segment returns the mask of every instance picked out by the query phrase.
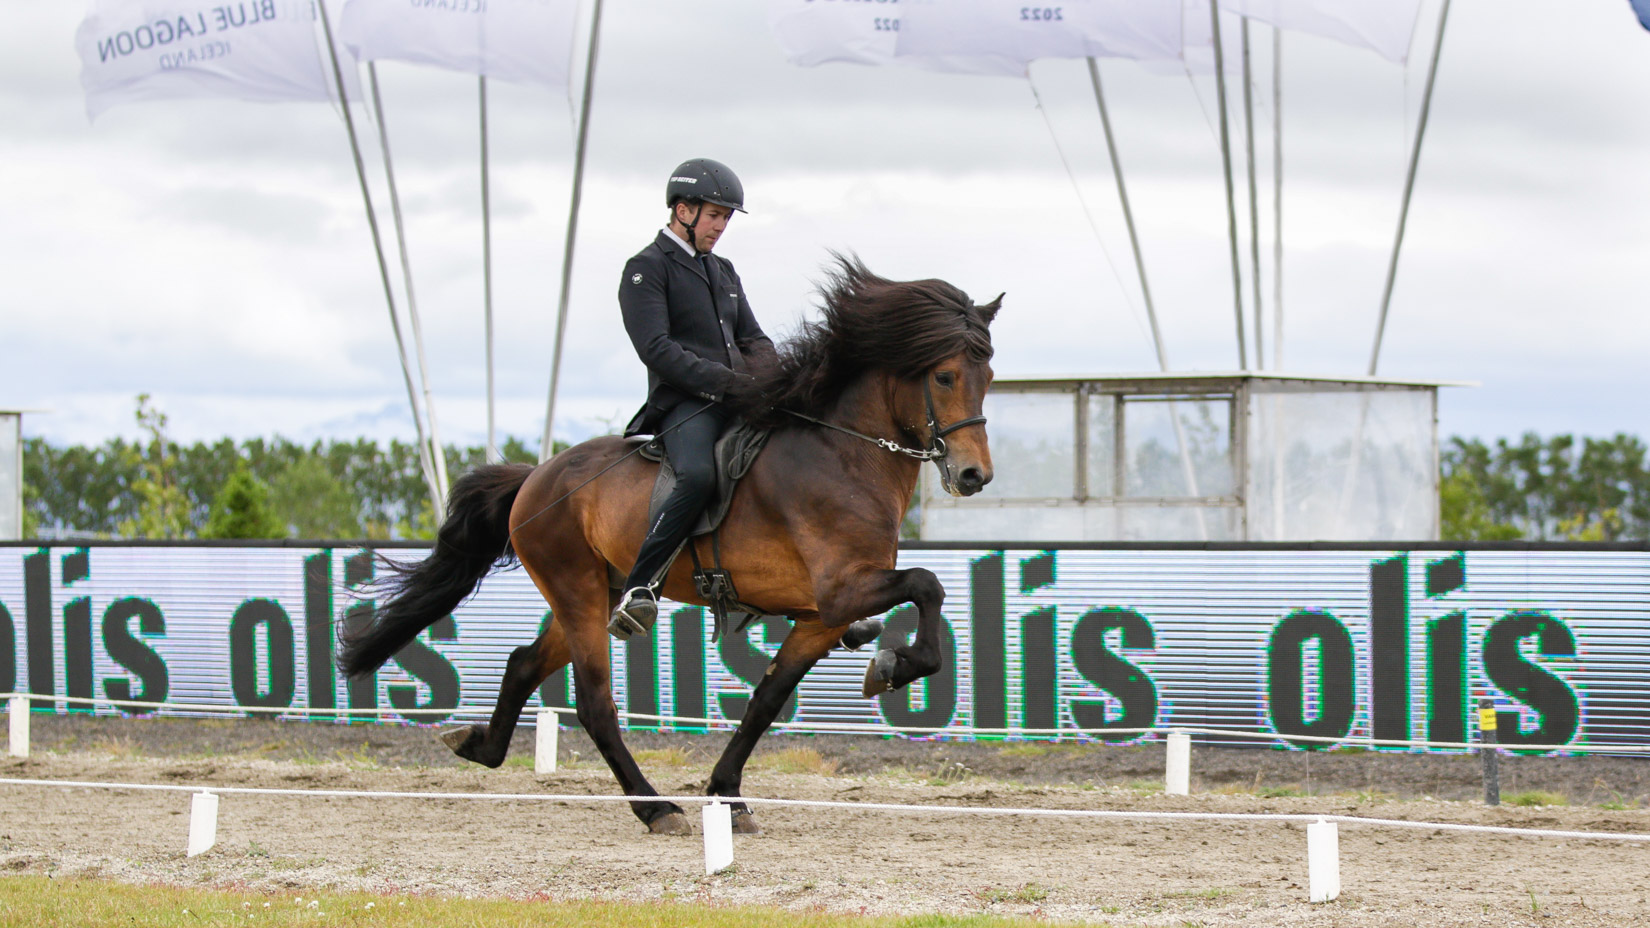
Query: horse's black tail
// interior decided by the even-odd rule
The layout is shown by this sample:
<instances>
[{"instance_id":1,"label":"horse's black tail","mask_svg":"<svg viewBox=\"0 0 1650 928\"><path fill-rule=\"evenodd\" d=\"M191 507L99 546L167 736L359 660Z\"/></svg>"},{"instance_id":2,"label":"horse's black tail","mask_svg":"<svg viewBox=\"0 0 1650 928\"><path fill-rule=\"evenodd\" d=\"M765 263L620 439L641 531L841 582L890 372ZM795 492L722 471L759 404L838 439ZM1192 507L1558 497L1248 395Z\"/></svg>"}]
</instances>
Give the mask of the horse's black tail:
<instances>
[{"instance_id":1,"label":"horse's black tail","mask_svg":"<svg viewBox=\"0 0 1650 928\"><path fill-rule=\"evenodd\" d=\"M390 573L379 588L390 594L377 610L373 621L361 629L344 629L337 664L348 677L374 672L423 630L451 613L495 566L515 560L509 532L509 515L516 495L534 468L526 463L483 466L466 473L451 488L447 516L430 555L410 567L383 561Z\"/></svg>"}]
</instances>

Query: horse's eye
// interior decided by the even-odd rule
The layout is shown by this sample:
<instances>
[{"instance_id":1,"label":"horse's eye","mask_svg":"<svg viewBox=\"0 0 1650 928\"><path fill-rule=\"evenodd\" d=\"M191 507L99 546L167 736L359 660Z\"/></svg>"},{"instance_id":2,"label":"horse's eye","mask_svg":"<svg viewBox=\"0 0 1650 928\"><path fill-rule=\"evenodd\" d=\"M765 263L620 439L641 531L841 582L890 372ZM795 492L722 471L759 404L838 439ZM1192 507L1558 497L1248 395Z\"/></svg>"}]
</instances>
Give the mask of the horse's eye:
<instances>
[{"instance_id":1,"label":"horse's eye","mask_svg":"<svg viewBox=\"0 0 1650 928\"><path fill-rule=\"evenodd\" d=\"M955 374L947 371L944 371L935 373L935 380L937 384L943 387L952 387L955 383Z\"/></svg>"}]
</instances>

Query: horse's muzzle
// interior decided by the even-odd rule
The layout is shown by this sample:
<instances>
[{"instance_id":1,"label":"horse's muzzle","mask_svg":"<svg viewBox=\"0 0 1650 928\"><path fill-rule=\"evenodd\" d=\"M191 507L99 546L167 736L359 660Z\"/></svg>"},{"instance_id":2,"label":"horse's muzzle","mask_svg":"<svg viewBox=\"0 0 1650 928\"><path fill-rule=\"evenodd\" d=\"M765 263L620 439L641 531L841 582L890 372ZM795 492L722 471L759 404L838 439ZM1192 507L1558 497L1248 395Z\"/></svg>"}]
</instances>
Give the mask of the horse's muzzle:
<instances>
[{"instance_id":1,"label":"horse's muzzle","mask_svg":"<svg viewBox=\"0 0 1650 928\"><path fill-rule=\"evenodd\" d=\"M969 466L961 469L957 474L955 480L955 488L957 493L962 496L971 496L977 494L990 480L992 475L976 466Z\"/></svg>"}]
</instances>

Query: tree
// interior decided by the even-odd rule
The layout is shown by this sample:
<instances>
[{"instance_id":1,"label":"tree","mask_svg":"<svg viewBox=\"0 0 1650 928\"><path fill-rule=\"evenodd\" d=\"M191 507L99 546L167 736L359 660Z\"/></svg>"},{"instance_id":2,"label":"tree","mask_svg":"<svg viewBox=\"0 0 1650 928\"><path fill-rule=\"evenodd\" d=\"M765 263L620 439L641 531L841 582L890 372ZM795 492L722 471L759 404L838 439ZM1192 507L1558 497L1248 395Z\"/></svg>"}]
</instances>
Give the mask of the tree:
<instances>
[{"instance_id":1,"label":"tree","mask_svg":"<svg viewBox=\"0 0 1650 928\"><path fill-rule=\"evenodd\" d=\"M284 537L287 533L286 528L270 506L268 486L254 476L243 463L225 483L212 504L210 518L201 532L201 537L215 539L255 539Z\"/></svg>"},{"instance_id":2,"label":"tree","mask_svg":"<svg viewBox=\"0 0 1650 928\"><path fill-rule=\"evenodd\" d=\"M306 455L290 462L273 480L270 487L270 502L279 521L290 528L298 539L355 539L363 536L358 497L334 475L324 458L319 453Z\"/></svg>"},{"instance_id":3,"label":"tree","mask_svg":"<svg viewBox=\"0 0 1650 928\"><path fill-rule=\"evenodd\" d=\"M1484 493L1471 470L1461 469L1442 478L1440 486L1441 534L1445 541L1517 540L1522 534L1518 526L1495 521Z\"/></svg>"},{"instance_id":4,"label":"tree","mask_svg":"<svg viewBox=\"0 0 1650 928\"><path fill-rule=\"evenodd\" d=\"M172 472L176 463L176 448L166 437L167 416L150 404L150 395L145 393L138 396L135 416L140 427L149 435L150 441L147 451L140 452L134 447L130 453L137 455L142 476L133 482L132 490L138 501L136 517L122 523L120 533L132 537L170 539L187 537L193 527L188 499L174 481Z\"/></svg>"}]
</instances>

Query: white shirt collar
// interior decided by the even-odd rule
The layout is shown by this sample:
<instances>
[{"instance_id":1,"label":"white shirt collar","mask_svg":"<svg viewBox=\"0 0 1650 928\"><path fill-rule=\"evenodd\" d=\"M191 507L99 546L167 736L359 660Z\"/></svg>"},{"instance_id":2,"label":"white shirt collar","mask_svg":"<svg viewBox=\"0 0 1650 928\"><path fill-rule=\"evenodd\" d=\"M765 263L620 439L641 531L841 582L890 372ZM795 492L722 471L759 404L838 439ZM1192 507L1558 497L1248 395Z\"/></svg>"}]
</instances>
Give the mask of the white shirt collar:
<instances>
[{"instance_id":1,"label":"white shirt collar","mask_svg":"<svg viewBox=\"0 0 1650 928\"><path fill-rule=\"evenodd\" d=\"M664 233L681 246L687 253L691 257L697 257L697 250L675 232L668 226L663 229Z\"/></svg>"}]
</instances>

